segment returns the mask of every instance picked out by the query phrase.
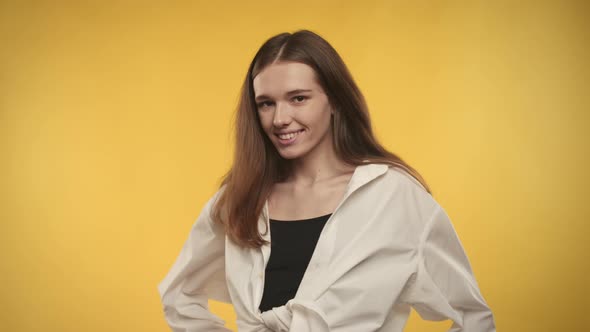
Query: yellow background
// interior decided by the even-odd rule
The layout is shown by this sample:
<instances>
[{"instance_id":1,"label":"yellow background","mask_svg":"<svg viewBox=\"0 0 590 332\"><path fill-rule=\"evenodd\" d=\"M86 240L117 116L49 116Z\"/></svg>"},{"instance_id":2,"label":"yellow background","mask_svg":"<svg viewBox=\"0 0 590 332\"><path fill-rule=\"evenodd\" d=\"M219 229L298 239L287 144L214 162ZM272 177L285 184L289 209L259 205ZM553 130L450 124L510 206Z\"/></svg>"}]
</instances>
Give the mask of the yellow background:
<instances>
[{"instance_id":1,"label":"yellow background","mask_svg":"<svg viewBox=\"0 0 590 332\"><path fill-rule=\"evenodd\" d=\"M589 7L585 1L250 1L232 2L200 1L173 2L117 1L0 1L0 285L0 331L167 331L156 288L178 254L192 224L229 165L231 154L231 121L243 77L256 50L270 35L306 27L321 34L340 52L368 100L376 131L383 144L417 168L431 185L436 199L448 211L468 254L482 292L494 312L499 331L583 331L589 324L589 188ZM451 322L424 322L413 312L406 331L446 331ZM212 309L235 327L231 307L213 302Z\"/></svg>"}]
</instances>

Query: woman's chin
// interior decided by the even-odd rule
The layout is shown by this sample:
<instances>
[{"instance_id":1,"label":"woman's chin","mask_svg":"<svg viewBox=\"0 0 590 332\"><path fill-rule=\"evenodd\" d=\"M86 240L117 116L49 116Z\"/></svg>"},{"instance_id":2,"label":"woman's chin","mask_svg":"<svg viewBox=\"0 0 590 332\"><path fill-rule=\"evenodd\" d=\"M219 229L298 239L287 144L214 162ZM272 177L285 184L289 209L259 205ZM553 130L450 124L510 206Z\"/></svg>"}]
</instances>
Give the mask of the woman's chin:
<instances>
[{"instance_id":1,"label":"woman's chin","mask_svg":"<svg viewBox=\"0 0 590 332\"><path fill-rule=\"evenodd\" d=\"M279 155L284 159L291 160L298 159L300 157L299 154L289 153L283 153L279 152Z\"/></svg>"},{"instance_id":2,"label":"woman's chin","mask_svg":"<svg viewBox=\"0 0 590 332\"><path fill-rule=\"evenodd\" d=\"M281 148L277 148L277 150L279 154L283 159L292 160L300 158L300 157L304 154L299 151L295 149L289 149Z\"/></svg>"}]
</instances>

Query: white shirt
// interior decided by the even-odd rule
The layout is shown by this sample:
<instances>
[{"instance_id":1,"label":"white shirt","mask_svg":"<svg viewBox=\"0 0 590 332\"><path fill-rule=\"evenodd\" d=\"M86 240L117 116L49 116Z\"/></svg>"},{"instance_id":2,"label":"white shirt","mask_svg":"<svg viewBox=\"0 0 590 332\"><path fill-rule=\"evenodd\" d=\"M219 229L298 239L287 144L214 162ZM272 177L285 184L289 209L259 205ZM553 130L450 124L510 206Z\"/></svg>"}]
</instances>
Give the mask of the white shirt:
<instances>
[{"instance_id":1,"label":"white shirt","mask_svg":"<svg viewBox=\"0 0 590 332\"><path fill-rule=\"evenodd\" d=\"M270 245L255 249L243 249L229 240L220 225L213 223L209 215L219 191L208 201L192 228L188 238L170 271L158 286L167 322L173 331L209 332L227 331L222 320L208 311L207 298L233 304L237 317L238 332L292 332L363 332L368 331L401 332L413 306L423 319L432 320L452 319L453 323L450 332L485 332L496 331L493 315L480 292L467 257L456 233L445 211L417 181L402 170L379 164L357 166L348 186L345 195L325 225L295 297L283 306L261 313L258 308L262 297L266 265L270 256ZM259 230L262 234L269 225L267 201L259 220ZM270 241L270 231L263 237Z\"/></svg>"}]
</instances>

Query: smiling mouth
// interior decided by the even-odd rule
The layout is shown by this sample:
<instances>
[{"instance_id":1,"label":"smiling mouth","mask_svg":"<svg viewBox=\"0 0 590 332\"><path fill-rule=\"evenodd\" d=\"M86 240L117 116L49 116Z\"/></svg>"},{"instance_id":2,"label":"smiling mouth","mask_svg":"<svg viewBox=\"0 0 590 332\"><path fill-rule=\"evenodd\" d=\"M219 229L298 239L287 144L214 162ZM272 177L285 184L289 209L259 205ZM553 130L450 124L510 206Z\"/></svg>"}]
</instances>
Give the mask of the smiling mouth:
<instances>
[{"instance_id":1,"label":"smiling mouth","mask_svg":"<svg viewBox=\"0 0 590 332\"><path fill-rule=\"evenodd\" d=\"M287 141L292 139L294 138L304 131L304 129L302 129L300 130L295 132L284 134L275 134L279 139Z\"/></svg>"}]
</instances>

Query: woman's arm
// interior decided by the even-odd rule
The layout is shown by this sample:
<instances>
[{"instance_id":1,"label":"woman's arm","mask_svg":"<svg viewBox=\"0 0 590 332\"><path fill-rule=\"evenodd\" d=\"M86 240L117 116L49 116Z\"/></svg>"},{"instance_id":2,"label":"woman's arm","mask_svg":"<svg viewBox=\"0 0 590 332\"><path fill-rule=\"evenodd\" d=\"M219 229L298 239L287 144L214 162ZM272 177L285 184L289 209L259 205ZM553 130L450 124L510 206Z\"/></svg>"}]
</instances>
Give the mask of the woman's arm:
<instances>
[{"instance_id":1,"label":"woman's arm","mask_svg":"<svg viewBox=\"0 0 590 332\"><path fill-rule=\"evenodd\" d=\"M158 288L167 322L174 332L192 332L201 331L224 332L231 331L224 327L224 322L208 310L208 299L212 299L225 302L231 302L227 289L225 275L225 236L221 227L213 223L210 217L211 208L219 192L208 201L191 229L188 239L184 244L180 253L169 272L158 286Z\"/></svg>"},{"instance_id":2,"label":"woman's arm","mask_svg":"<svg viewBox=\"0 0 590 332\"><path fill-rule=\"evenodd\" d=\"M449 332L492 332L496 331L493 315L481 294L474 276L468 259L448 216L441 206L437 206L424 231L419 249L418 268L404 295L404 301L413 306L423 319L430 320L438 320L451 319L453 324Z\"/></svg>"}]
</instances>

